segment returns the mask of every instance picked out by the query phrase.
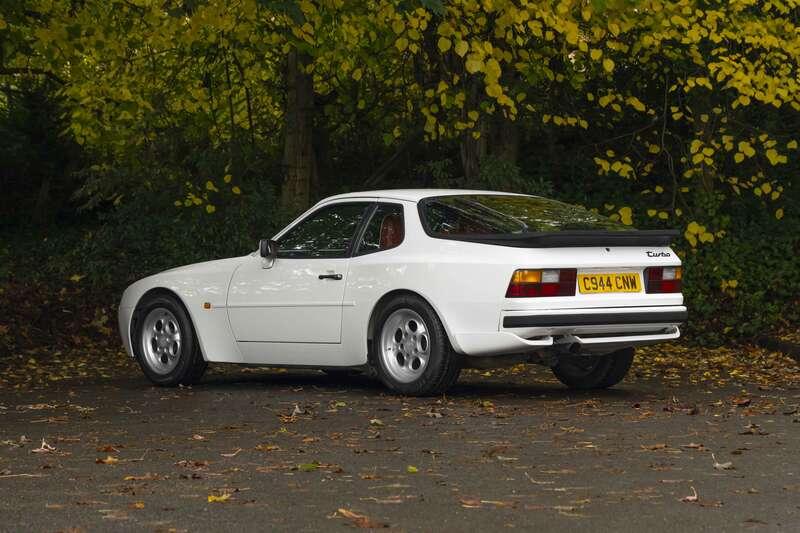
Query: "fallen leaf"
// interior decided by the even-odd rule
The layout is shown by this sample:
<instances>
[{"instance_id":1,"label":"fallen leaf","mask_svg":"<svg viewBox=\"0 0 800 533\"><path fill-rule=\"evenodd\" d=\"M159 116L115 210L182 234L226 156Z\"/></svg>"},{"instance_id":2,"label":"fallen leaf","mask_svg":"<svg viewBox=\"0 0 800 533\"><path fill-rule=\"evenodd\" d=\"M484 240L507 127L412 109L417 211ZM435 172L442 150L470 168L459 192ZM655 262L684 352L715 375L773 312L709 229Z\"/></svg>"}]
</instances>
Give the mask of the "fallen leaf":
<instances>
[{"instance_id":1,"label":"fallen leaf","mask_svg":"<svg viewBox=\"0 0 800 533\"><path fill-rule=\"evenodd\" d=\"M336 513L337 515L349 520L357 527L367 529L380 528L384 528L388 527L388 524L376 521L365 515L343 508L339 508Z\"/></svg>"},{"instance_id":2,"label":"fallen leaf","mask_svg":"<svg viewBox=\"0 0 800 533\"><path fill-rule=\"evenodd\" d=\"M728 462L720 463L716 460L714 453L711 454L712 457L714 470L715 469L720 470L730 470L734 469L733 463L732 462Z\"/></svg>"},{"instance_id":3,"label":"fallen leaf","mask_svg":"<svg viewBox=\"0 0 800 533\"><path fill-rule=\"evenodd\" d=\"M39 448L37 448L30 451L33 453L52 453L56 451L55 447L50 445L43 439L42 438L42 442Z\"/></svg>"},{"instance_id":4,"label":"fallen leaf","mask_svg":"<svg viewBox=\"0 0 800 533\"><path fill-rule=\"evenodd\" d=\"M386 498L382 498L370 497L360 498L360 500L373 502L379 504L402 504L410 498L414 498L414 496L408 496L394 495Z\"/></svg>"},{"instance_id":5,"label":"fallen leaf","mask_svg":"<svg viewBox=\"0 0 800 533\"><path fill-rule=\"evenodd\" d=\"M234 457L239 454L242 450L242 448L239 448L234 451L235 452L229 453L222 453L220 454L221 456L231 458L229 457Z\"/></svg>"},{"instance_id":6,"label":"fallen leaf","mask_svg":"<svg viewBox=\"0 0 800 533\"><path fill-rule=\"evenodd\" d=\"M409 473L418 473L419 469L415 466L409 465L406 470Z\"/></svg>"},{"instance_id":7,"label":"fallen leaf","mask_svg":"<svg viewBox=\"0 0 800 533\"><path fill-rule=\"evenodd\" d=\"M110 455L105 458L99 458L95 460L96 464L102 464L111 465L119 463L119 459Z\"/></svg>"},{"instance_id":8,"label":"fallen leaf","mask_svg":"<svg viewBox=\"0 0 800 533\"><path fill-rule=\"evenodd\" d=\"M461 506L465 508L481 508L481 503L480 499L474 498L461 498L460 501Z\"/></svg>"},{"instance_id":9,"label":"fallen leaf","mask_svg":"<svg viewBox=\"0 0 800 533\"><path fill-rule=\"evenodd\" d=\"M155 480L159 479L159 475L154 473L147 473L140 476L130 475L123 477L124 481L144 481Z\"/></svg>"},{"instance_id":10,"label":"fallen leaf","mask_svg":"<svg viewBox=\"0 0 800 533\"><path fill-rule=\"evenodd\" d=\"M384 426L383 422L379 419L375 418L376 419L372 419L369 421L370 425L375 426Z\"/></svg>"},{"instance_id":11,"label":"fallen leaf","mask_svg":"<svg viewBox=\"0 0 800 533\"><path fill-rule=\"evenodd\" d=\"M694 487L692 485L691 489L693 494L691 495L686 496L681 499L682 502L693 503L699 502L699 498L697 493Z\"/></svg>"},{"instance_id":12,"label":"fallen leaf","mask_svg":"<svg viewBox=\"0 0 800 533\"><path fill-rule=\"evenodd\" d=\"M143 509L146 507L145 506L144 502L140 501L139 501L132 503L131 507L135 509Z\"/></svg>"},{"instance_id":13,"label":"fallen leaf","mask_svg":"<svg viewBox=\"0 0 800 533\"><path fill-rule=\"evenodd\" d=\"M751 399L749 398L733 398L732 403L737 407L745 407L750 405L751 403Z\"/></svg>"},{"instance_id":14,"label":"fallen leaf","mask_svg":"<svg viewBox=\"0 0 800 533\"><path fill-rule=\"evenodd\" d=\"M769 433L761 429L759 425L754 423L750 423L749 425L745 426L744 430L739 435L755 435L764 436L769 434Z\"/></svg>"},{"instance_id":15,"label":"fallen leaf","mask_svg":"<svg viewBox=\"0 0 800 533\"><path fill-rule=\"evenodd\" d=\"M217 503L224 502L228 501L231 497L231 493L225 493L218 496L213 494L207 496L207 502L210 503Z\"/></svg>"}]
</instances>

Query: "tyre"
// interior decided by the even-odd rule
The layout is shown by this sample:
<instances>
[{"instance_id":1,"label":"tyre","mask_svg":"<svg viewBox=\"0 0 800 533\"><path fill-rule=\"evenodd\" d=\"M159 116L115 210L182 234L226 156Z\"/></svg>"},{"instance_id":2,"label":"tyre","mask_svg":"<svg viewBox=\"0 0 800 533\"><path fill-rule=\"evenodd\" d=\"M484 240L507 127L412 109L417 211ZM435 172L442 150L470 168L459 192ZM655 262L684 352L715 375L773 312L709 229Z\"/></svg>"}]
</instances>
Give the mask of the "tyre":
<instances>
[{"instance_id":1,"label":"tyre","mask_svg":"<svg viewBox=\"0 0 800 533\"><path fill-rule=\"evenodd\" d=\"M563 356L552 369L556 377L566 386L577 389L601 389L613 387L624 379L633 362L634 354L634 348L628 348L600 356Z\"/></svg>"},{"instance_id":2,"label":"tyre","mask_svg":"<svg viewBox=\"0 0 800 533\"><path fill-rule=\"evenodd\" d=\"M137 307L137 318L132 339L135 357L146 377L154 384L161 386L189 385L200 380L208 365L203 359L192 323L182 304L173 296L158 294L145 297Z\"/></svg>"},{"instance_id":3,"label":"tyre","mask_svg":"<svg viewBox=\"0 0 800 533\"><path fill-rule=\"evenodd\" d=\"M452 349L443 326L435 312L422 298L412 295L402 295L389 300L378 312L375 334L371 347L371 360L381 381L390 389L401 394L416 396L438 395L443 393L457 381L461 369L459 356Z\"/></svg>"}]
</instances>

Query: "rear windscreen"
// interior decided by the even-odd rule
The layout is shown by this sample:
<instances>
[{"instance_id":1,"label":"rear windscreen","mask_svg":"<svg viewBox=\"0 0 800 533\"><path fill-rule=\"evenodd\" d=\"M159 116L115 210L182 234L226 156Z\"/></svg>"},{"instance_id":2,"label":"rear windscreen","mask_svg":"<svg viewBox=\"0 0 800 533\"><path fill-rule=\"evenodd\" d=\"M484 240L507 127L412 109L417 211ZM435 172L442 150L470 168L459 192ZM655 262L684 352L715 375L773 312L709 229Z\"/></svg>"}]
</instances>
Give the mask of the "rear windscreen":
<instances>
[{"instance_id":1,"label":"rear windscreen","mask_svg":"<svg viewBox=\"0 0 800 533\"><path fill-rule=\"evenodd\" d=\"M633 228L580 207L540 197L509 195L466 194L460 195L431 197L421 200L419 206L422 221L427 233L436 236L499 235L547 232L556 232L564 230L584 230L625 231Z\"/></svg>"}]
</instances>

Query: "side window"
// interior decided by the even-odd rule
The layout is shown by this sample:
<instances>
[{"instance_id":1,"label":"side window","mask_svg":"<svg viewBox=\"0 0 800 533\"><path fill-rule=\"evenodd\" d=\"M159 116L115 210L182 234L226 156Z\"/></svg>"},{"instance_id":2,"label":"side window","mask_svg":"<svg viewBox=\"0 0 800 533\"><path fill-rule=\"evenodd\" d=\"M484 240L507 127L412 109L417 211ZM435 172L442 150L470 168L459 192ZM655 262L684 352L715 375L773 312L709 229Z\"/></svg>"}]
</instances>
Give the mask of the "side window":
<instances>
[{"instance_id":1,"label":"side window","mask_svg":"<svg viewBox=\"0 0 800 533\"><path fill-rule=\"evenodd\" d=\"M403 206L399 204L380 203L367 225L363 236L356 251L356 255L363 255L393 248L401 244L404 238L404 229Z\"/></svg>"},{"instance_id":2,"label":"side window","mask_svg":"<svg viewBox=\"0 0 800 533\"><path fill-rule=\"evenodd\" d=\"M356 231L367 209L371 204L367 202L349 202L335 204L321 208L310 215L292 228L280 238L278 256L284 258L339 258L347 256Z\"/></svg>"}]
</instances>

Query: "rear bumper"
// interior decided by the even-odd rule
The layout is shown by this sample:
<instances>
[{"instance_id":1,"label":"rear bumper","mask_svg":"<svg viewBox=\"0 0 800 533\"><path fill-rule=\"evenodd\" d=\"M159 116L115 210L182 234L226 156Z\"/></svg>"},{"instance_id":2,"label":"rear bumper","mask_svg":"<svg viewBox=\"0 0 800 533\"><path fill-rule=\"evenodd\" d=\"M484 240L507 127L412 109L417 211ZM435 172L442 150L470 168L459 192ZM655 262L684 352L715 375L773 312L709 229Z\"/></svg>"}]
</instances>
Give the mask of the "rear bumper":
<instances>
[{"instance_id":1,"label":"rear bumper","mask_svg":"<svg viewBox=\"0 0 800 533\"><path fill-rule=\"evenodd\" d=\"M502 328L544 327L545 328L594 326L628 324L648 324L659 323L680 324L686 321L688 317L688 312L684 307L683 310L664 310L641 312L618 312L585 313L562 315L548 315L544 314L530 315L519 315L503 316Z\"/></svg>"},{"instance_id":2,"label":"rear bumper","mask_svg":"<svg viewBox=\"0 0 800 533\"><path fill-rule=\"evenodd\" d=\"M660 306L654 307L558 309L537 311L504 311L501 315L498 331L493 332L456 334L458 346L465 355L498 355L548 350L563 350L572 345L579 345L581 351L603 353L627 347L658 343L680 337L680 325L687 320L688 314L685 306Z\"/></svg>"}]
</instances>

